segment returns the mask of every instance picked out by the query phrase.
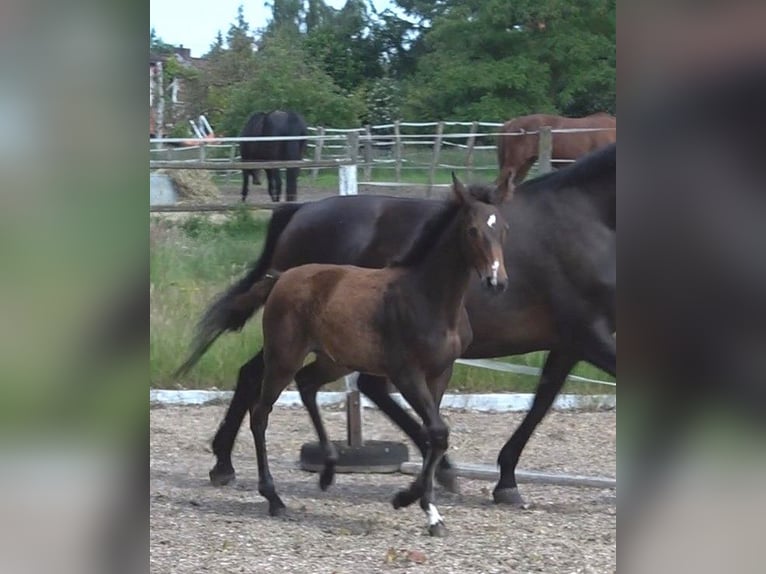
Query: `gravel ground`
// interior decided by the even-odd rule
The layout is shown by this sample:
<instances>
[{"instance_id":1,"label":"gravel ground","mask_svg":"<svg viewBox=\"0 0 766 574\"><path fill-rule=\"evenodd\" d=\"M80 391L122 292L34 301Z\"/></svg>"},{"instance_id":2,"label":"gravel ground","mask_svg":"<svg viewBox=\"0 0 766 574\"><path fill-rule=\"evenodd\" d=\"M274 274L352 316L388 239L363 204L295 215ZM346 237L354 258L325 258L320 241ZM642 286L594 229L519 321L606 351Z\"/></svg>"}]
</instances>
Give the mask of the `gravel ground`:
<instances>
[{"instance_id":1,"label":"gravel ground","mask_svg":"<svg viewBox=\"0 0 766 574\"><path fill-rule=\"evenodd\" d=\"M428 537L425 516L417 505L396 512L389 503L394 493L408 484L413 477L402 475L337 475L335 484L324 494L317 486L317 476L296 469L300 444L315 438L308 417L301 408L278 408L273 412L267 437L272 471L278 491L289 508L286 519L269 518L265 501L257 492L257 471L252 440L246 424L241 431L233 454L238 476L236 484L218 489L209 485L207 474L213 460L209 443L225 410L223 406L159 407L151 410L151 566L154 573L262 573L281 572L302 573L447 572L485 573L504 572L587 573L616 572L616 503L614 490L521 485L524 497L534 505L530 511L495 506L491 501L492 483L462 479L460 496L437 490L437 503L450 533L442 539ZM616 412L575 413L552 412L544 421L524 452L520 466L524 469L616 476ZM523 414L485 414L445 411L444 415L452 429L450 454L457 462L491 462ZM401 440L401 435L377 410L364 410L364 430L366 439ZM345 411L325 408L323 414L332 438L343 438L345 431ZM420 458L410 445L410 459Z\"/></svg>"}]
</instances>

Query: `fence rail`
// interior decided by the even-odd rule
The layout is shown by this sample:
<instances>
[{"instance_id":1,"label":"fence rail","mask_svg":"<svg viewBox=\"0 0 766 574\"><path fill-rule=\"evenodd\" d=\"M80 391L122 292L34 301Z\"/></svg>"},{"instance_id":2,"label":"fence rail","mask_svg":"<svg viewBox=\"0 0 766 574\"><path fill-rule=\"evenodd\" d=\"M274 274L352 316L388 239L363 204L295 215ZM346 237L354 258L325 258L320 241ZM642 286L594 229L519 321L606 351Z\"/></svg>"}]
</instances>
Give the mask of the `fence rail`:
<instances>
[{"instance_id":1,"label":"fence rail","mask_svg":"<svg viewBox=\"0 0 766 574\"><path fill-rule=\"evenodd\" d=\"M352 128L309 127L307 136L231 137L197 139L181 138L150 138L151 153L165 155L150 161L150 169L196 169L226 171L232 172L247 169L299 167L309 169L312 179L315 183L321 171L345 165L358 165L361 169L360 182L371 185L426 185L426 195L430 197L432 189L443 186L436 181L444 181L444 170L468 172L470 178L474 172L497 171L496 144L499 137L516 137L540 135L537 173L546 173L557 163L568 163L573 161L552 157L552 138L554 134L603 131L616 128L541 129L534 131L520 131L500 134L497 129L504 124L496 122L397 122ZM245 162L237 152L238 144L245 142L266 141L291 141L306 140L310 159L292 162ZM412 181L415 172L420 172L419 181ZM456 133L450 133L451 128L457 128Z\"/></svg>"}]
</instances>

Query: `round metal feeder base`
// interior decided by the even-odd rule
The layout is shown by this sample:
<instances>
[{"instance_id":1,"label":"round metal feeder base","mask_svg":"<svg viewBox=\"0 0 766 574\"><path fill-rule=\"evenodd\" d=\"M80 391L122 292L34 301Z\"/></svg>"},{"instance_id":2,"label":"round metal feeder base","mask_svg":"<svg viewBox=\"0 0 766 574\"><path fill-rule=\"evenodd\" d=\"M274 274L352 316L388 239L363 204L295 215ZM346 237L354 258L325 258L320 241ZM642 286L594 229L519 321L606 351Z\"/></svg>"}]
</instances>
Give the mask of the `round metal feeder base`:
<instances>
[{"instance_id":1,"label":"round metal feeder base","mask_svg":"<svg viewBox=\"0 0 766 574\"><path fill-rule=\"evenodd\" d=\"M388 473L399 472L402 463L408 461L409 457L407 445L399 442L370 440L357 447L350 446L344 441L333 441L339 456L336 468L336 473ZM311 472L320 472L324 467L324 454L318 442L312 442L302 445L300 453L300 463L301 469Z\"/></svg>"}]
</instances>

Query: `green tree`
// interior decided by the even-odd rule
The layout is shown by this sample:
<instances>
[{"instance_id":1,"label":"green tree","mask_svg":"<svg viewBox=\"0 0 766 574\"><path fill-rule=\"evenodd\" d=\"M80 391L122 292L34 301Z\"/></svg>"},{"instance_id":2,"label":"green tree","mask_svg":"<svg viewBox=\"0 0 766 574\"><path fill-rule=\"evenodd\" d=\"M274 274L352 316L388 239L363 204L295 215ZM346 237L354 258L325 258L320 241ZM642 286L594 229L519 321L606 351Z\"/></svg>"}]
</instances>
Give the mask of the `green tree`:
<instances>
[{"instance_id":1,"label":"green tree","mask_svg":"<svg viewBox=\"0 0 766 574\"><path fill-rule=\"evenodd\" d=\"M543 112L558 112L571 115L614 109L615 58L614 53L614 0L447 0L433 3L420 0L400 0L399 4L424 26L430 25L421 38L426 52L418 58L416 71L408 79L404 112L411 116L447 119L503 119L516 115Z\"/></svg>"},{"instance_id":2,"label":"green tree","mask_svg":"<svg viewBox=\"0 0 766 574\"><path fill-rule=\"evenodd\" d=\"M321 124L335 126L359 126L359 118L365 107L357 95L344 92L333 81L304 50L289 30L281 32L277 30L262 40L257 51L252 75L246 80L230 86L227 93L228 106L220 120L220 129L231 134L238 132L252 112L276 109L293 109L303 114L309 124Z\"/></svg>"},{"instance_id":3,"label":"green tree","mask_svg":"<svg viewBox=\"0 0 766 574\"><path fill-rule=\"evenodd\" d=\"M174 53L174 46L163 41L157 33L155 28L151 26L150 33L150 53L158 56L167 55Z\"/></svg>"}]
</instances>

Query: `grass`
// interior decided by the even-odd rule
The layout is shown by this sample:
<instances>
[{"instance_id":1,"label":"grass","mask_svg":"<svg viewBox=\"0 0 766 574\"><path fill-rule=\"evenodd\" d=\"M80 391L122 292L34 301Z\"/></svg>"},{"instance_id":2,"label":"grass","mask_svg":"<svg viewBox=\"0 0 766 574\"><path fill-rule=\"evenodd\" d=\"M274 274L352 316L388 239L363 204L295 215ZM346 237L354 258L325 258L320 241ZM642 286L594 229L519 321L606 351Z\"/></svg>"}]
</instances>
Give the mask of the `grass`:
<instances>
[{"instance_id":1,"label":"grass","mask_svg":"<svg viewBox=\"0 0 766 574\"><path fill-rule=\"evenodd\" d=\"M152 388L177 388L178 384L170 377L186 356L194 324L214 297L244 272L248 264L260 255L268 219L259 212L254 213L243 209L235 212L221 223L212 223L207 216L195 216L178 223L156 217L150 226L151 306L150 363ZM263 343L259 317L255 316L240 333L228 334L221 337L182 382L183 388L233 388L239 367L254 355ZM450 390L468 392L533 392L538 377L498 372L456 364ZM613 393L614 387L568 381L563 392L587 394ZM511 363L541 367L546 353L538 352L500 359ZM611 377L589 365L580 363L574 373L589 378L612 381ZM327 387L341 389L341 382Z\"/></svg>"}]
</instances>

